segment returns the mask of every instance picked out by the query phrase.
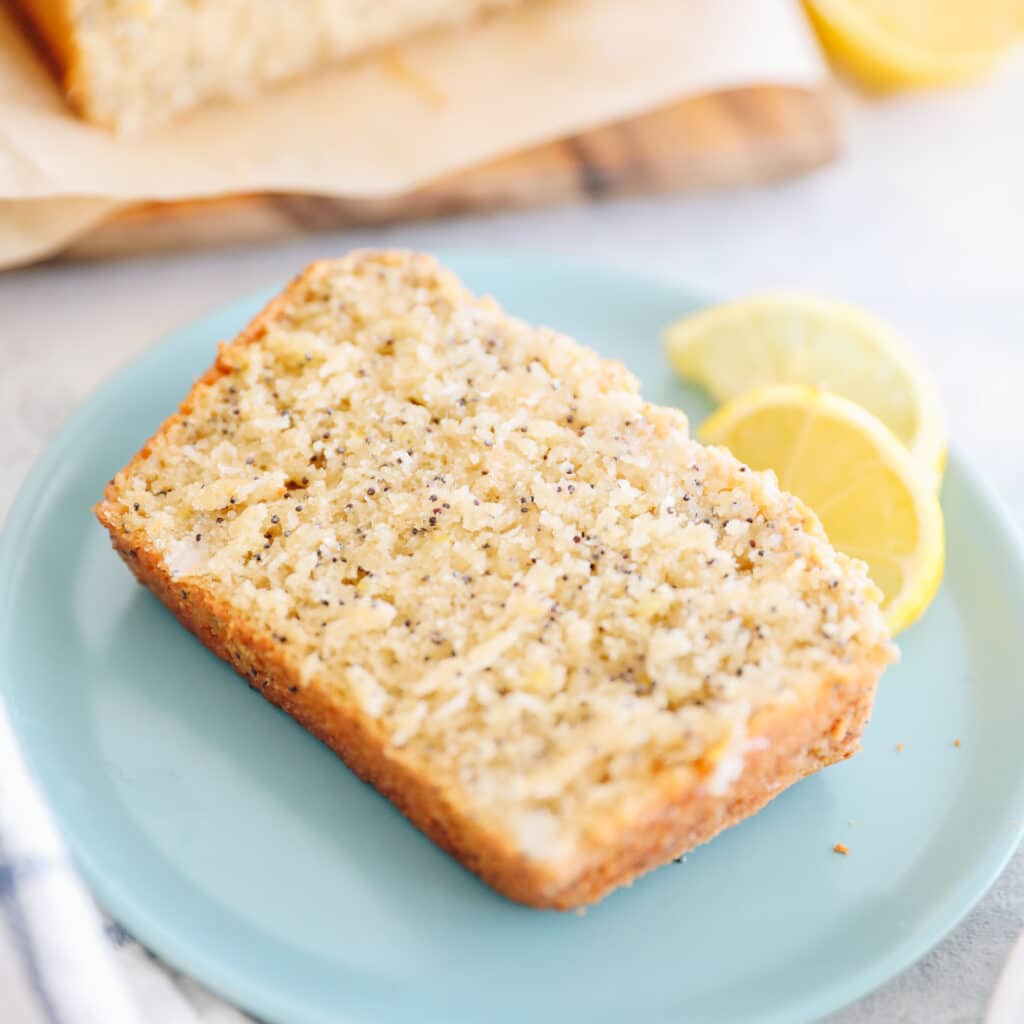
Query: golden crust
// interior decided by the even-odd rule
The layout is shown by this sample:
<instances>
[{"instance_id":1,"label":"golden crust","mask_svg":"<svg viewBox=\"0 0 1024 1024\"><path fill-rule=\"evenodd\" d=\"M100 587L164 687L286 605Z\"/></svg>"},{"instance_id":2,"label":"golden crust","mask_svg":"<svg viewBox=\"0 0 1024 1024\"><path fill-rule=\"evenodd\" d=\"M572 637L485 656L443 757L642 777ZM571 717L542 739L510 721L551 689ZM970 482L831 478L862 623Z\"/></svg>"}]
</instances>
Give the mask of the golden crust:
<instances>
[{"instance_id":1,"label":"golden crust","mask_svg":"<svg viewBox=\"0 0 1024 1024\"><path fill-rule=\"evenodd\" d=\"M57 73L67 100L74 110L87 120L101 122L92 100L78 38L73 28L73 0L13 0L13 7L30 29L44 55Z\"/></svg>"},{"instance_id":2,"label":"golden crust","mask_svg":"<svg viewBox=\"0 0 1024 1024\"><path fill-rule=\"evenodd\" d=\"M57 69L63 72L70 62L73 45L73 34L71 26L71 0L12 0L13 9L33 31Z\"/></svg>"},{"instance_id":3,"label":"golden crust","mask_svg":"<svg viewBox=\"0 0 1024 1024\"><path fill-rule=\"evenodd\" d=\"M117 500L122 482L148 453L150 444L190 410L195 394L227 372L225 355L233 347L256 343L289 301L329 264L314 264L265 308L234 341L222 346L217 362L196 384L179 409L110 484L95 511L121 557L136 575L203 644L227 662L269 701L277 705L338 754L349 768L391 800L420 830L495 889L511 899L540 908L568 909L596 902L613 889L711 839L722 830L756 812L781 791L807 775L855 753L869 717L877 680L889 657L883 652L845 677L827 679L806 701L762 712L750 722L748 751L740 779L719 793L710 783L710 772L673 777L654 793L641 820L599 844L594 844L557 874L475 819L457 793L440 788L417 761L390 743L375 721L328 687L303 681L297 664L193 578L174 579L162 555L138 536L121 530ZM382 254L381 259L404 259L403 254Z\"/></svg>"}]
</instances>

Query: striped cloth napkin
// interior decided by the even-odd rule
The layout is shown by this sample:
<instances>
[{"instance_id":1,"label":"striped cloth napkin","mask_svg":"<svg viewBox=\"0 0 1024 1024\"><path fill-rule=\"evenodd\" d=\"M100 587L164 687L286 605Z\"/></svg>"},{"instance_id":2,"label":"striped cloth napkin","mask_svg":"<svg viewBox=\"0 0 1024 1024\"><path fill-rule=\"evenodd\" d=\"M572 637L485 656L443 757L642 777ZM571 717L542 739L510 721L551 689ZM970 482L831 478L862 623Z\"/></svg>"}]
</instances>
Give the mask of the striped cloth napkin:
<instances>
[{"instance_id":1,"label":"striped cloth napkin","mask_svg":"<svg viewBox=\"0 0 1024 1024\"><path fill-rule=\"evenodd\" d=\"M22 762L3 707L0 702L0 1021L4 1024L253 1024L248 1018L191 980L168 968L98 910L73 869L52 820Z\"/></svg>"}]
</instances>

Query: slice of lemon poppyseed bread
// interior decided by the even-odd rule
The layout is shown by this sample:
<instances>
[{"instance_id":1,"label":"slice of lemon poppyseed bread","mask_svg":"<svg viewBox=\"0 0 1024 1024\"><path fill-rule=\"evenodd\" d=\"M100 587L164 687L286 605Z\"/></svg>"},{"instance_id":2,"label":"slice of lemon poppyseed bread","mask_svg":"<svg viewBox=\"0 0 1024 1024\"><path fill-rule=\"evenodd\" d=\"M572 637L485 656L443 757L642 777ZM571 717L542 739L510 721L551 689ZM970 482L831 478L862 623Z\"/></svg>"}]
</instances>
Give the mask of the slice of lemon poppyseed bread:
<instances>
[{"instance_id":1,"label":"slice of lemon poppyseed bread","mask_svg":"<svg viewBox=\"0 0 1024 1024\"><path fill-rule=\"evenodd\" d=\"M400 252L359 252L311 266L229 344L179 408L110 485L96 511L130 569L208 646L382 792L431 838L505 896L539 907L569 908L590 902L751 814L797 779L856 752L879 675L894 654L865 569L832 549L815 518L768 475L750 471L725 452L691 441L681 412L645 403L624 367L555 332L510 318L490 299L477 299L430 257Z\"/></svg>"},{"instance_id":2,"label":"slice of lemon poppyseed bread","mask_svg":"<svg viewBox=\"0 0 1024 1024\"><path fill-rule=\"evenodd\" d=\"M244 0L13 0L13 5L31 25L58 72L69 103L88 121L132 133L165 121L183 111L220 98L251 99L282 82L312 73L396 42L425 29L469 22L483 13L516 6L521 0L296 0L274 3Z\"/></svg>"}]
</instances>

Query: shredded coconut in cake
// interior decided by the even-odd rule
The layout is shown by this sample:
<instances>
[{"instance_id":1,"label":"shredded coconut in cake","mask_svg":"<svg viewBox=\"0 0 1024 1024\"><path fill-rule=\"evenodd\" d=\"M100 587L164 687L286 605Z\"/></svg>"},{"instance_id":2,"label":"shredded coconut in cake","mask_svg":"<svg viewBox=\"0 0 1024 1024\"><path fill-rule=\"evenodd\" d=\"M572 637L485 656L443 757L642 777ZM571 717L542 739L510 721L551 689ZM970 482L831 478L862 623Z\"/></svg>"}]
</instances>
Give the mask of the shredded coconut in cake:
<instances>
[{"instance_id":1,"label":"shredded coconut in cake","mask_svg":"<svg viewBox=\"0 0 1024 1024\"><path fill-rule=\"evenodd\" d=\"M747 721L765 707L793 701L869 659L877 661L888 642L875 591L862 566L833 551L814 518L768 474L753 473L726 453L691 441L681 412L645 404L630 373L562 335L507 318L491 300L476 299L426 256L360 253L320 266L260 340L223 350L224 375L200 392L186 413L119 482L123 530L147 534L175 573L196 577L283 648L307 686L334 687L380 724L390 742L462 792L481 815L501 819L533 856L560 856L614 813L646 796L652 777L692 771L723 787L742 773Z\"/></svg>"}]
</instances>

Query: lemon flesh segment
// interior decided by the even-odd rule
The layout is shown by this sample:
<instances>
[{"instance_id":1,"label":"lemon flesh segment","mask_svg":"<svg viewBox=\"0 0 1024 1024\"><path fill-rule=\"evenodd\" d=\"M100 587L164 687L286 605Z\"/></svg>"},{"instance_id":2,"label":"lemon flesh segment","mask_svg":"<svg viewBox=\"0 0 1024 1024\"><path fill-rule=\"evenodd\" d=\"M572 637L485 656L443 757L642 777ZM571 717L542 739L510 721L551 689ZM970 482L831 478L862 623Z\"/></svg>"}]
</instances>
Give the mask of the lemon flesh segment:
<instances>
[{"instance_id":1,"label":"lemon flesh segment","mask_svg":"<svg viewBox=\"0 0 1024 1024\"><path fill-rule=\"evenodd\" d=\"M701 385L716 401L728 401L756 387L785 383L825 389L854 401L878 417L935 476L937 485L944 467L946 446L945 419L934 380L928 370L884 322L847 304L795 293L768 293L702 310L671 325L664 336L668 355L676 373Z\"/></svg>"},{"instance_id":2,"label":"lemon flesh segment","mask_svg":"<svg viewBox=\"0 0 1024 1024\"><path fill-rule=\"evenodd\" d=\"M1019 11L1018 0L984 0L980 3L963 0L805 0L805 6L824 46L831 56L864 82L880 89L945 85L975 78L989 70L1015 40Z\"/></svg>"},{"instance_id":3,"label":"lemon flesh segment","mask_svg":"<svg viewBox=\"0 0 1024 1024\"><path fill-rule=\"evenodd\" d=\"M944 529L941 508L931 481L883 422L853 402L835 395L792 385L758 388L722 406L698 431L700 441L727 446L739 460L758 470L774 469L781 487L797 496L816 514L835 548L866 563L871 577L883 594L883 609L893 634L913 623L929 605L941 581L944 564Z\"/></svg>"}]
</instances>

